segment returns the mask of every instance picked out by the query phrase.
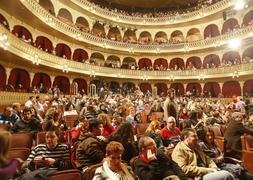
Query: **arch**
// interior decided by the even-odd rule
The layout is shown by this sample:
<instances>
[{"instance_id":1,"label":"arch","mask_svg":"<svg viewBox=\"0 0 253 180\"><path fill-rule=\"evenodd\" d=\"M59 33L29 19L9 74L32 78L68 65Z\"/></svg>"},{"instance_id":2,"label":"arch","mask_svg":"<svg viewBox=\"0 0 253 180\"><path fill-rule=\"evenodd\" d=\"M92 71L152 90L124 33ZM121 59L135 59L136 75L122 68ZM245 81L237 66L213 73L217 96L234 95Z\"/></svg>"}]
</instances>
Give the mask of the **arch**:
<instances>
[{"instance_id":1,"label":"arch","mask_svg":"<svg viewBox=\"0 0 253 180\"><path fill-rule=\"evenodd\" d=\"M220 66L220 59L218 55L214 54L210 54L208 55L204 58L203 65L204 68L209 68L216 67Z\"/></svg>"},{"instance_id":2,"label":"arch","mask_svg":"<svg viewBox=\"0 0 253 180\"><path fill-rule=\"evenodd\" d=\"M215 37L220 35L219 27L215 24L211 24L207 26L204 30L204 39L212 37Z\"/></svg>"},{"instance_id":3,"label":"arch","mask_svg":"<svg viewBox=\"0 0 253 180\"><path fill-rule=\"evenodd\" d=\"M86 32L90 32L89 23L84 17L78 17L76 20L75 26L80 30Z\"/></svg>"},{"instance_id":4,"label":"arch","mask_svg":"<svg viewBox=\"0 0 253 180\"><path fill-rule=\"evenodd\" d=\"M115 93L120 91L120 87L119 83L115 81L111 81L109 84L109 87L110 91L114 92Z\"/></svg>"},{"instance_id":5,"label":"arch","mask_svg":"<svg viewBox=\"0 0 253 180\"><path fill-rule=\"evenodd\" d=\"M10 28L9 29L9 24L5 17L1 14L0 15L0 22L3 26L4 25L5 28L9 30Z\"/></svg>"},{"instance_id":6,"label":"arch","mask_svg":"<svg viewBox=\"0 0 253 180\"><path fill-rule=\"evenodd\" d=\"M248 47L246 50L245 49L242 55L242 59L243 61L247 59L248 58L250 59L248 60L253 59L253 46Z\"/></svg>"},{"instance_id":7,"label":"arch","mask_svg":"<svg viewBox=\"0 0 253 180\"><path fill-rule=\"evenodd\" d=\"M128 94L132 92L134 92L135 88L135 84L131 82L124 82L122 86L122 90L124 93L125 91L127 95Z\"/></svg>"},{"instance_id":8,"label":"arch","mask_svg":"<svg viewBox=\"0 0 253 180\"><path fill-rule=\"evenodd\" d=\"M125 31L123 38L123 42L132 43L137 43L137 39L135 31L137 30L134 29L129 29Z\"/></svg>"},{"instance_id":9,"label":"arch","mask_svg":"<svg viewBox=\"0 0 253 180\"><path fill-rule=\"evenodd\" d=\"M177 43L184 42L184 37L182 32L178 30L175 31L174 30L171 34L169 42L170 40L170 43Z\"/></svg>"},{"instance_id":10,"label":"arch","mask_svg":"<svg viewBox=\"0 0 253 180\"><path fill-rule=\"evenodd\" d=\"M242 26L246 26L253 25L253 10L250 11L244 16Z\"/></svg>"},{"instance_id":11,"label":"arch","mask_svg":"<svg viewBox=\"0 0 253 180\"><path fill-rule=\"evenodd\" d=\"M12 31L13 34L19 38L21 38L26 42L31 43L33 42L33 38L31 32L27 29L24 27L20 25L15 25Z\"/></svg>"},{"instance_id":12,"label":"arch","mask_svg":"<svg viewBox=\"0 0 253 180\"><path fill-rule=\"evenodd\" d=\"M41 36L37 36L39 37L36 37L35 43L35 47L36 47L43 50L44 51L49 52L47 53L52 53L53 47L52 43L47 37Z\"/></svg>"},{"instance_id":13,"label":"arch","mask_svg":"<svg viewBox=\"0 0 253 180\"><path fill-rule=\"evenodd\" d=\"M160 44L167 43L168 42L168 38L166 33L162 31L160 31L155 34L154 42Z\"/></svg>"},{"instance_id":14,"label":"arch","mask_svg":"<svg viewBox=\"0 0 253 180\"><path fill-rule=\"evenodd\" d=\"M55 52L57 56L69 59L71 59L71 50L69 46L63 43L58 43L60 44L57 44L55 48Z\"/></svg>"},{"instance_id":15,"label":"arch","mask_svg":"<svg viewBox=\"0 0 253 180\"><path fill-rule=\"evenodd\" d=\"M181 83L172 83L170 86L171 89L175 89L176 94L177 96L182 95L184 95L185 91L184 89L184 85Z\"/></svg>"},{"instance_id":16,"label":"arch","mask_svg":"<svg viewBox=\"0 0 253 180\"><path fill-rule=\"evenodd\" d=\"M155 86L157 89L157 95L162 96L166 96L167 94L168 87L167 86L165 83L156 83Z\"/></svg>"},{"instance_id":17,"label":"arch","mask_svg":"<svg viewBox=\"0 0 253 180\"><path fill-rule=\"evenodd\" d=\"M222 89L222 93L224 96L225 97L232 97L234 95L240 96L241 94L241 90L239 82L235 81L228 81L224 83Z\"/></svg>"},{"instance_id":18,"label":"arch","mask_svg":"<svg viewBox=\"0 0 253 180\"><path fill-rule=\"evenodd\" d=\"M146 58L141 58L138 62L139 69L151 69L152 67L152 61L150 59Z\"/></svg>"},{"instance_id":19,"label":"arch","mask_svg":"<svg viewBox=\"0 0 253 180\"><path fill-rule=\"evenodd\" d=\"M105 59L103 54L96 52L94 53L92 53L90 57L90 63L98 65L104 65Z\"/></svg>"},{"instance_id":20,"label":"arch","mask_svg":"<svg viewBox=\"0 0 253 180\"><path fill-rule=\"evenodd\" d=\"M109 55L105 63L105 66L110 67L120 67L120 58L114 55L111 55L110 57Z\"/></svg>"},{"instance_id":21,"label":"arch","mask_svg":"<svg viewBox=\"0 0 253 180\"><path fill-rule=\"evenodd\" d=\"M232 64L232 65L241 63L241 58L239 52L235 51L228 51L230 52L226 52L223 56L222 58L222 62L225 64Z\"/></svg>"},{"instance_id":22,"label":"arch","mask_svg":"<svg viewBox=\"0 0 253 180\"><path fill-rule=\"evenodd\" d=\"M39 0L39 4L50 13L53 15L55 15L55 12L54 7L51 1L52 0Z\"/></svg>"},{"instance_id":23,"label":"arch","mask_svg":"<svg viewBox=\"0 0 253 180\"><path fill-rule=\"evenodd\" d=\"M81 62L85 62L89 57L88 58L88 54L85 50L81 49L75 49L73 55L72 59L75 61Z\"/></svg>"},{"instance_id":24,"label":"arch","mask_svg":"<svg viewBox=\"0 0 253 180\"><path fill-rule=\"evenodd\" d=\"M103 82L100 80L94 79L96 80L93 80L89 83L92 84L96 85L96 88L98 92L100 88L103 87Z\"/></svg>"},{"instance_id":25,"label":"arch","mask_svg":"<svg viewBox=\"0 0 253 180\"><path fill-rule=\"evenodd\" d=\"M219 93L220 95L221 90L219 84L216 82L208 82L204 84L203 90L204 94L210 94L212 98L213 97L218 97Z\"/></svg>"},{"instance_id":26,"label":"arch","mask_svg":"<svg viewBox=\"0 0 253 180\"><path fill-rule=\"evenodd\" d=\"M110 27L110 28L107 35L108 39L118 41L122 41L122 37L120 31L117 26L113 26L115 27Z\"/></svg>"},{"instance_id":27,"label":"arch","mask_svg":"<svg viewBox=\"0 0 253 180\"><path fill-rule=\"evenodd\" d=\"M30 86L30 78L29 74L26 70L17 68L13 68L15 69L12 69L8 80L8 84L12 86L15 90L20 91L26 92Z\"/></svg>"},{"instance_id":28,"label":"arch","mask_svg":"<svg viewBox=\"0 0 253 180\"><path fill-rule=\"evenodd\" d=\"M188 83L186 89L186 93L187 91L191 92L193 96L195 95L199 95L202 91L201 85L198 83Z\"/></svg>"},{"instance_id":29,"label":"arch","mask_svg":"<svg viewBox=\"0 0 253 180\"><path fill-rule=\"evenodd\" d=\"M4 88L6 85L6 81L7 77L5 69L1 64L0 66L0 78L1 76L0 81L0 90L4 90Z\"/></svg>"},{"instance_id":30,"label":"arch","mask_svg":"<svg viewBox=\"0 0 253 180\"><path fill-rule=\"evenodd\" d=\"M246 81L245 80L243 87L243 95L247 95L251 97L253 96L253 80L251 79Z\"/></svg>"},{"instance_id":31,"label":"arch","mask_svg":"<svg viewBox=\"0 0 253 180\"><path fill-rule=\"evenodd\" d=\"M223 25L222 27L221 34L224 34L232 31L236 29L240 28L239 24L237 19L233 18L229 18L231 19L226 20Z\"/></svg>"},{"instance_id":32,"label":"arch","mask_svg":"<svg viewBox=\"0 0 253 180\"><path fill-rule=\"evenodd\" d=\"M202 38L201 34L199 29L195 28L190 29L187 33L187 35L186 39L188 42L201 40Z\"/></svg>"},{"instance_id":33,"label":"arch","mask_svg":"<svg viewBox=\"0 0 253 180\"><path fill-rule=\"evenodd\" d=\"M81 78L76 78L72 81L75 82L78 84L78 92L80 92L84 91L86 95L87 93L87 84L86 80L85 80Z\"/></svg>"},{"instance_id":34,"label":"arch","mask_svg":"<svg viewBox=\"0 0 253 180\"><path fill-rule=\"evenodd\" d=\"M159 58L155 60L153 66L154 69L157 70L167 70L168 68L168 63L166 59L162 58Z\"/></svg>"},{"instance_id":35,"label":"arch","mask_svg":"<svg viewBox=\"0 0 253 180\"><path fill-rule=\"evenodd\" d=\"M141 91L145 94L146 94L148 90L152 93L152 89L150 84L148 83L140 83L140 85L139 86Z\"/></svg>"},{"instance_id":36,"label":"arch","mask_svg":"<svg viewBox=\"0 0 253 180\"><path fill-rule=\"evenodd\" d=\"M43 88L44 86L47 90L51 88L51 79L49 75L45 73L36 73L34 76L33 80L32 81L32 87L40 87L41 82L43 84Z\"/></svg>"},{"instance_id":37,"label":"arch","mask_svg":"<svg viewBox=\"0 0 253 180\"><path fill-rule=\"evenodd\" d=\"M201 69L202 65L202 63L200 57L195 56L191 56L193 57L188 58L186 63L186 67L189 69L192 69L193 67L197 69Z\"/></svg>"},{"instance_id":38,"label":"arch","mask_svg":"<svg viewBox=\"0 0 253 180\"><path fill-rule=\"evenodd\" d=\"M97 35L96 36L105 38L106 36L105 29L104 28L104 24L98 21L96 21L95 24L94 24L92 29L91 32L93 35Z\"/></svg>"},{"instance_id":39,"label":"arch","mask_svg":"<svg viewBox=\"0 0 253 180\"><path fill-rule=\"evenodd\" d=\"M70 24L74 23L73 22L72 15L69 10L65 9L66 8L61 8L58 12L57 18L58 18L65 23Z\"/></svg>"},{"instance_id":40,"label":"arch","mask_svg":"<svg viewBox=\"0 0 253 180\"><path fill-rule=\"evenodd\" d=\"M152 38L151 34L147 31L142 31L144 32L141 32L139 36L138 43L143 44L150 44L152 42Z\"/></svg>"},{"instance_id":41,"label":"arch","mask_svg":"<svg viewBox=\"0 0 253 180\"><path fill-rule=\"evenodd\" d=\"M136 66L136 59L135 59L131 57L125 57L122 62L122 66L121 67L123 68L130 69L132 65Z\"/></svg>"},{"instance_id":42,"label":"arch","mask_svg":"<svg viewBox=\"0 0 253 180\"><path fill-rule=\"evenodd\" d=\"M53 83L53 87L57 86L63 94L69 94L70 90L70 82L68 78L64 76L56 76Z\"/></svg>"},{"instance_id":43,"label":"arch","mask_svg":"<svg viewBox=\"0 0 253 180\"><path fill-rule=\"evenodd\" d=\"M169 68L175 70L177 70L181 69L181 70L185 69L185 64L183 59L181 58L173 58L170 62Z\"/></svg>"}]
</instances>

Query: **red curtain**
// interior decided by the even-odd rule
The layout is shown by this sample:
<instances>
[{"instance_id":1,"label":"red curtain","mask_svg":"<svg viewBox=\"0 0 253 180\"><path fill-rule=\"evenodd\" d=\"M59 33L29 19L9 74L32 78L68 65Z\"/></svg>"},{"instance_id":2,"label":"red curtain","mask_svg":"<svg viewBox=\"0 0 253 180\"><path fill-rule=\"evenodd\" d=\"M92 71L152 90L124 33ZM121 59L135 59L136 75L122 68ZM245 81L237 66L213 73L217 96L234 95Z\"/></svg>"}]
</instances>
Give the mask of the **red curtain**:
<instances>
[{"instance_id":1,"label":"red curtain","mask_svg":"<svg viewBox=\"0 0 253 180\"><path fill-rule=\"evenodd\" d=\"M252 10L246 14L243 19L243 23L242 23L244 26L253 25L253 10Z\"/></svg>"},{"instance_id":2,"label":"red curtain","mask_svg":"<svg viewBox=\"0 0 253 180\"><path fill-rule=\"evenodd\" d=\"M253 80L248 80L246 81L245 82L243 88L243 94L246 95L246 93L251 96L253 96Z\"/></svg>"},{"instance_id":3,"label":"red curtain","mask_svg":"<svg viewBox=\"0 0 253 180\"><path fill-rule=\"evenodd\" d=\"M240 96L241 95L241 91L240 84L236 81L227 81L229 82L225 82L223 85L222 89L222 93L224 96L225 97L232 97L234 95Z\"/></svg>"},{"instance_id":4,"label":"red curtain","mask_svg":"<svg viewBox=\"0 0 253 180\"><path fill-rule=\"evenodd\" d=\"M170 86L171 89L175 89L176 94L179 95L184 95L184 93L185 93L183 84L179 83L172 83Z\"/></svg>"},{"instance_id":5,"label":"red curtain","mask_svg":"<svg viewBox=\"0 0 253 180\"><path fill-rule=\"evenodd\" d=\"M181 70L185 69L185 67L184 60L181 58L175 58L171 60L170 63L169 67L170 69L174 69L175 70L175 66L176 66L179 68L177 69L176 70L181 69Z\"/></svg>"},{"instance_id":6,"label":"red curtain","mask_svg":"<svg viewBox=\"0 0 253 180\"><path fill-rule=\"evenodd\" d=\"M210 68L212 64L212 67L214 65L216 67L220 66L220 59L218 55L214 54L209 54L211 55L208 55L204 58L203 65L204 68L207 68L207 63L209 66Z\"/></svg>"},{"instance_id":7,"label":"red curtain","mask_svg":"<svg viewBox=\"0 0 253 180\"><path fill-rule=\"evenodd\" d=\"M35 47L40 48L42 48L42 50L50 53L52 52L53 48L52 42L46 37L42 36L38 36L35 41Z\"/></svg>"},{"instance_id":8,"label":"red curtain","mask_svg":"<svg viewBox=\"0 0 253 180\"><path fill-rule=\"evenodd\" d=\"M0 65L0 78L1 76L0 81L0 90L4 90L4 88L6 84L6 77L7 79L6 73L4 67Z\"/></svg>"},{"instance_id":9,"label":"red curtain","mask_svg":"<svg viewBox=\"0 0 253 180\"><path fill-rule=\"evenodd\" d=\"M75 49L74 53L73 54L73 59L74 61L83 62L87 60L88 58L88 54L85 50L81 49Z\"/></svg>"},{"instance_id":10,"label":"red curtain","mask_svg":"<svg viewBox=\"0 0 253 180\"><path fill-rule=\"evenodd\" d=\"M29 74L26 70L15 68L11 70L10 76L8 80L8 84L12 85L16 90L27 91L30 85L30 78Z\"/></svg>"},{"instance_id":11,"label":"red curtain","mask_svg":"<svg viewBox=\"0 0 253 180\"><path fill-rule=\"evenodd\" d=\"M157 87L157 95L161 95L163 92L164 97L165 96L167 95L167 91L168 89L166 84L164 83L159 83L155 84L155 87Z\"/></svg>"},{"instance_id":12,"label":"red curtain","mask_svg":"<svg viewBox=\"0 0 253 180\"><path fill-rule=\"evenodd\" d=\"M208 37L215 37L220 35L219 29L217 25L215 24L211 24L207 26L204 31L204 39L206 39Z\"/></svg>"},{"instance_id":13,"label":"red curtain","mask_svg":"<svg viewBox=\"0 0 253 180\"><path fill-rule=\"evenodd\" d=\"M36 73L34 76L32 83L32 87L40 87L41 82L42 83L44 87L48 88L47 89L51 88L51 81L50 76L44 73Z\"/></svg>"},{"instance_id":14,"label":"red curtain","mask_svg":"<svg viewBox=\"0 0 253 180\"><path fill-rule=\"evenodd\" d=\"M193 57L188 58L186 63L186 67L188 67L189 63L191 62L194 68L195 67L197 69L201 69L202 63L200 57L195 56L191 56Z\"/></svg>"},{"instance_id":15,"label":"red curtain","mask_svg":"<svg viewBox=\"0 0 253 180\"><path fill-rule=\"evenodd\" d=\"M57 85L61 92L63 92L65 94L69 94L70 90L70 83L68 78L63 76L59 76L55 77L53 84L53 88L54 87Z\"/></svg>"},{"instance_id":16,"label":"red curtain","mask_svg":"<svg viewBox=\"0 0 253 180\"><path fill-rule=\"evenodd\" d=\"M9 24L5 17L1 14L0 15L0 23L3 25L9 30Z\"/></svg>"},{"instance_id":17,"label":"red curtain","mask_svg":"<svg viewBox=\"0 0 253 180\"><path fill-rule=\"evenodd\" d=\"M194 92L195 91L197 93L201 93L202 92L201 85L198 83L188 83L186 89L186 91Z\"/></svg>"},{"instance_id":18,"label":"red curtain","mask_svg":"<svg viewBox=\"0 0 253 180\"><path fill-rule=\"evenodd\" d=\"M152 61L150 59L146 58L141 58L143 59L140 59L138 63L139 69L145 68L149 68L152 67Z\"/></svg>"},{"instance_id":19,"label":"red curtain","mask_svg":"<svg viewBox=\"0 0 253 180\"><path fill-rule=\"evenodd\" d=\"M152 93L152 89L150 84L148 83L141 83L140 86L140 90L145 94L146 94L148 90Z\"/></svg>"},{"instance_id":20,"label":"red curtain","mask_svg":"<svg viewBox=\"0 0 253 180\"><path fill-rule=\"evenodd\" d=\"M218 95L221 91L219 84L216 82L208 82L204 85L203 92L208 92L209 94L209 91L212 97L217 97Z\"/></svg>"},{"instance_id":21,"label":"red curtain","mask_svg":"<svg viewBox=\"0 0 253 180\"><path fill-rule=\"evenodd\" d=\"M237 20L238 19L233 18L229 18L231 19L226 20L223 25L222 29L221 34L224 34L230 31L235 29L240 28L239 24Z\"/></svg>"},{"instance_id":22,"label":"red curtain","mask_svg":"<svg viewBox=\"0 0 253 180\"><path fill-rule=\"evenodd\" d=\"M247 58L245 57L253 58L253 46L252 46L248 48L243 52L242 59Z\"/></svg>"},{"instance_id":23,"label":"red curtain","mask_svg":"<svg viewBox=\"0 0 253 180\"><path fill-rule=\"evenodd\" d=\"M87 95L87 83L84 79L80 78L76 78L75 80L74 78L74 83L75 81L78 85L78 90L80 93L81 90L85 90L84 91Z\"/></svg>"},{"instance_id":24,"label":"red curtain","mask_svg":"<svg viewBox=\"0 0 253 180\"><path fill-rule=\"evenodd\" d=\"M162 64L163 69L167 68L166 69L168 68L168 63L166 59L160 58L158 60L157 58L154 62L154 66L153 64L154 69L157 69L156 66L160 67Z\"/></svg>"},{"instance_id":25,"label":"red curtain","mask_svg":"<svg viewBox=\"0 0 253 180\"><path fill-rule=\"evenodd\" d=\"M31 42L33 42L32 34L31 34L29 30L22 26L18 25L16 25L16 27L15 25L12 31L12 32L14 35L17 34L19 38L22 38L22 36L25 36L26 41L27 40L31 39Z\"/></svg>"},{"instance_id":26,"label":"red curtain","mask_svg":"<svg viewBox=\"0 0 253 180\"><path fill-rule=\"evenodd\" d=\"M235 64L235 62L239 63L241 62L241 58L239 53L235 51L228 51L230 52L226 52L223 56L222 60L226 65L229 61L233 64Z\"/></svg>"},{"instance_id":27,"label":"red curtain","mask_svg":"<svg viewBox=\"0 0 253 180\"><path fill-rule=\"evenodd\" d=\"M71 59L71 50L69 46L65 44L61 43L60 43L56 45L55 50L57 56L62 57L65 55L67 59Z\"/></svg>"}]
</instances>

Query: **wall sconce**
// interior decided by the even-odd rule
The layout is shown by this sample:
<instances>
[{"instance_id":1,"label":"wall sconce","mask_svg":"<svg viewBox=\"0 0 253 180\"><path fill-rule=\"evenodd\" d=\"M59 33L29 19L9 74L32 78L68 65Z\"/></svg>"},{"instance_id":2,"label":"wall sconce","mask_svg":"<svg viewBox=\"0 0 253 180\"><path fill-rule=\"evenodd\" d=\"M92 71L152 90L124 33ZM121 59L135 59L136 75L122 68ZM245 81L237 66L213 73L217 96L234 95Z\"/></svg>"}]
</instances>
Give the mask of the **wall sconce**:
<instances>
[{"instance_id":1,"label":"wall sconce","mask_svg":"<svg viewBox=\"0 0 253 180\"><path fill-rule=\"evenodd\" d=\"M31 57L32 63L36 65L39 65L41 62L41 60L37 54L35 54L35 55Z\"/></svg>"},{"instance_id":2,"label":"wall sconce","mask_svg":"<svg viewBox=\"0 0 253 180\"><path fill-rule=\"evenodd\" d=\"M148 80L148 76L144 75L142 77L141 75L141 79L144 81L147 81Z\"/></svg>"},{"instance_id":3,"label":"wall sconce","mask_svg":"<svg viewBox=\"0 0 253 180\"><path fill-rule=\"evenodd\" d=\"M95 78L96 76L94 71L91 71L90 74L91 79L92 77Z\"/></svg>"},{"instance_id":4,"label":"wall sconce","mask_svg":"<svg viewBox=\"0 0 253 180\"><path fill-rule=\"evenodd\" d=\"M198 80L205 80L205 76L202 74L200 74L198 78Z\"/></svg>"},{"instance_id":5,"label":"wall sconce","mask_svg":"<svg viewBox=\"0 0 253 180\"><path fill-rule=\"evenodd\" d=\"M161 52L160 48L157 48L155 51L156 55L157 54Z\"/></svg>"},{"instance_id":6,"label":"wall sconce","mask_svg":"<svg viewBox=\"0 0 253 180\"><path fill-rule=\"evenodd\" d=\"M8 41L8 38L6 34L1 34L0 37L0 47L4 49L5 50L7 50L10 44Z\"/></svg>"},{"instance_id":7,"label":"wall sconce","mask_svg":"<svg viewBox=\"0 0 253 180\"><path fill-rule=\"evenodd\" d=\"M169 79L170 81L174 81L175 79L176 78L172 75L170 75Z\"/></svg>"},{"instance_id":8,"label":"wall sconce","mask_svg":"<svg viewBox=\"0 0 253 180\"><path fill-rule=\"evenodd\" d=\"M240 72L236 71L232 74L232 78L239 78L239 73Z\"/></svg>"},{"instance_id":9,"label":"wall sconce","mask_svg":"<svg viewBox=\"0 0 253 180\"><path fill-rule=\"evenodd\" d=\"M54 18L48 17L45 19L45 22L49 25L54 26L55 24L54 20L52 19Z\"/></svg>"},{"instance_id":10,"label":"wall sconce","mask_svg":"<svg viewBox=\"0 0 253 180\"><path fill-rule=\"evenodd\" d=\"M62 69L62 71L68 73L69 69L68 65L65 64Z\"/></svg>"}]
</instances>

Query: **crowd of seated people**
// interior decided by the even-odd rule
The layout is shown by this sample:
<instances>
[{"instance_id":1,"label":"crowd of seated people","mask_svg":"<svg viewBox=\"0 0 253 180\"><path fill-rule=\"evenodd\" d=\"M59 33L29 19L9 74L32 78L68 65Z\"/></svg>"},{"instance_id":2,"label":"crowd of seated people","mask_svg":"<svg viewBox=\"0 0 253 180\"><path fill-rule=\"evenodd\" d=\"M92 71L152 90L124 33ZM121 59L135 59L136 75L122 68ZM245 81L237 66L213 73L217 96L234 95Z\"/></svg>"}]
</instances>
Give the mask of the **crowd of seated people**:
<instances>
[{"instance_id":1,"label":"crowd of seated people","mask_svg":"<svg viewBox=\"0 0 253 180\"><path fill-rule=\"evenodd\" d=\"M31 97L25 104L25 108L19 110L19 114L10 107L6 108L8 115L0 116L0 127L9 124L8 131L14 135L18 133L33 133L35 138L40 132L45 132L45 143L33 144L30 155L22 164L17 174L10 170L5 173L4 168L11 166L15 169L21 161L14 161L3 159L10 146L0 146L0 173L7 177L14 173L13 177L21 176L28 179L39 175L44 176L49 176L59 171L76 168L82 173L84 178L90 177L90 167L98 165L93 179L105 178L110 179L119 179L123 178L130 179L162 179L166 178L183 179L191 178L214 179L251 179L252 175L241 166L228 164L224 159L224 153L214 139L215 135L209 127L222 125L227 127L225 131L226 149L230 150L229 155L240 160L242 153L239 140L241 135L246 134L253 135L253 131L249 127L247 121L252 113L251 105L236 97L230 102L223 102L202 97L197 98L190 96L177 97L174 90L170 89L167 97L155 97L151 94L138 94L128 95L112 94L99 97L79 96L53 98L39 101L44 107L40 113L41 119L32 112L39 108L35 98ZM143 112L147 113L147 109L151 109L145 119L142 115L136 121L136 115ZM67 120L68 115L74 117L72 126ZM78 113L73 114L63 113L73 110ZM139 127L144 127L148 128L143 131L138 130ZM158 113L163 113L162 117L154 116ZM0 133L0 136L7 136Z\"/></svg>"}]
</instances>

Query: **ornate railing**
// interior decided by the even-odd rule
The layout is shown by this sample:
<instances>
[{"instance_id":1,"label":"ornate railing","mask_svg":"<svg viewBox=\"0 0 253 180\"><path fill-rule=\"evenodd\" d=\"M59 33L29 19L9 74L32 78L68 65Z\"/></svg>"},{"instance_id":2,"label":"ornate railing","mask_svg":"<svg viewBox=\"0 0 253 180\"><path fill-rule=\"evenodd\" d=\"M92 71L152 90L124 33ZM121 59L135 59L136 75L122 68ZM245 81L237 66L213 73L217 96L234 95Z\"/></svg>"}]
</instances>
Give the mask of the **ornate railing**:
<instances>
[{"instance_id":1,"label":"ornate railing","mask_svg":"<svg viewBox=\"0 0 253 180\"><path fill-rule=\"evenodd\" d=\"M204 7L198 10L182 14L176 14L175 16L167 17L158 17L154 18L142 17L123 15L122 14L110 11L111 10L104 9L86 0L70 0L74 3L87 10L88 11L104 18L118 22L135 25L162 25L160 24L167 25L172 24L181 23L198 19L221 11L233 5L231 0L223 0L219 2L213 4L209 6Z\"/></svg>"},{"instance_id":2,"label":"ornate railing","mask_svg":"<svg viewBox=\"0 0 253 180\"><path fill-rule=\"evenodd\" d=\"M105 48L117 50L122 51L130 51L144 53L159 53L182 52L210 48L215 47L226 44L232 38L245 38L253 36L249 33L253 31L253 26L248 26L220 36L192 42L175 44L148 45L132 44L116 41L114 41L107 39L95 36L89 33L83 32L74 27L63 22L52 15L39 5L37 1L31 0L22 0L21 2L35 15L50 26L65 34L70 36L78 40L83 41L90 44Z\"/></svg>"},{"instance_id":3,"label":"ornate railing","mask_svg":"<svg viewBox=\"0 0 253 180\"><path fill-rule=\"evenodd\" d=\"M59 57L45 52L23 41L15 36L2 26L0 26L0 33L7 35L9 44L8 51L20 56L29 61L33 61L35 53L40 60L42 60L38 63L46 66L62 70L67 68L69 72L73 72L95 76L100 76L120 78L131 79L145 79L143 80L152 79L166 80L189 79L199 79L201 76L201 79L227 77L232 77L234 72L238 72L238 75L245 75L253 73L253 63L241 64L228 67L224 67L196 70L172 71L149 71L135 70L111 68L92 65L73 61L64 59Z\"/></svg>"}]
</instances>

